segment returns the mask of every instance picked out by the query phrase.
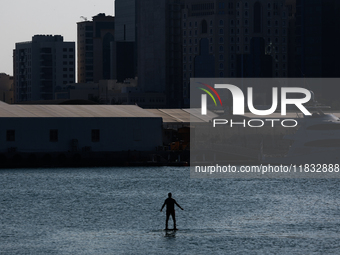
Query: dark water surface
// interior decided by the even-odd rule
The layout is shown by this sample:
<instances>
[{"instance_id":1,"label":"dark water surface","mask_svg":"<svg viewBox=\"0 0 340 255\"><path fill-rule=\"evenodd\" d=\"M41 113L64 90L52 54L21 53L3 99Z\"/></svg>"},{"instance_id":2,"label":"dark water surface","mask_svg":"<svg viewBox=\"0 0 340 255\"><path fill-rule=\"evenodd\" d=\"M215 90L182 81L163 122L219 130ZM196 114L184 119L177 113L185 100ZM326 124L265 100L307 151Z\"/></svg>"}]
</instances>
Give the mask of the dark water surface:
<instances>
[{"instance_id":1,"label":"dark water surface","mask_svg":"<svg viewBox=\"0 0 340 255\"><path fill-rule=\"evenodd\" d=\"M146 168L90 168L68 169L21 169L0 171L0 254L340 254L340 179L256 179L244 180L222 179L189 179L189 168L162 167ZM185 211L176 210L178 231L165 232L165 212L159 211L169 191Z\"/></svg>"}]
</instances>

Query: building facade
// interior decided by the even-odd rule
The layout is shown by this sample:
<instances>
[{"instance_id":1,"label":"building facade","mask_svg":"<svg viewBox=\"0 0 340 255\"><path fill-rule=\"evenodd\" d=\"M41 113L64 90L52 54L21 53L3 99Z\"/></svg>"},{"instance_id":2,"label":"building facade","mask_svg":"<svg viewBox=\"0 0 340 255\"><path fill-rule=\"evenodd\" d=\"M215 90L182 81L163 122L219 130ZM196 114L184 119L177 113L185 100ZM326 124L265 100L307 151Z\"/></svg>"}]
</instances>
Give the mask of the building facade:
<instances>
[{"instance_id":1,"label":"building facade","mask_svg":"<svg viewBox=\"0 0 340 255\"><path fill-rule=\"evenodd\" d=\"M57 86L64 84L75 82L75 42L64 42L62 36L58 35L34 35L31 42L16 43L16 47L13 54L14 68L14 82L15 102L38 100L49 100L53 99L54 92Z\"/></svg>"},{"instance_id":2,"label":"building facade","mask_svg":"<svg viewBox=\"0 0 340 255\"><path fill-rule=\"evenodd\" d=\"M115 18L111 16L107 16L103 13L101 13L93 17L92 21L87 21L87 20L77 23L77 33L78 79L78 83L95 82L104 79L110 79L112 71L112 63L111 58L112 54L111 50L114 39Z\"/></svg>"},{"instance_id":3,"label":"building facade","mask_svg":"<svg viewBox=\"0 0 340 255\"><path fill-rule=\"evenodd\" d=\"M116 41L128 41L132 42L136 41L137 33L137 29L136 25L137 19L137 0L115 0L115 37Z\"/></svg>"},{"instance_id":4,"label":"building facade","mask_svg":"<svg viewBox=\"0 0 340 255\"><path fill-rule=\"evenodd\" d=\"M296 58L296 77L338 77L340 74L340 68L338 63L340 56L340 51L339 47L340 41L339 37L333 34L340 30L340 18L339 13L340 9L340 5L339 1L333 0L316 0L312 1L304 0L296 0L296 41L297 45Z\"/></svg>"},{"instance_id":5,"label":"building facade","mask_svg":"<svg viewBox=\"0 0 340 255\"><path fill-rule=\"evenodd\" d=\"M5 103L11 104L9 103L14 103L14 83L13 76L8 75L4 73L0 73L0 101L7 102Z\"/></svg>"},{"instance_id":6,"label":"building facade","mask_svg":"<svg viewBox=\"0 0 340 255\"><path fill-rule=\"evenodd\" d=\"M114 67L113 68L112 79L116 79L120 82L122 82L126 79L136 78L137 74L137 16L137 0L115 0L115 41L113 44L113 54L112 59Z\"/></svg>"},{"instance_id":7,"label":"building facade","mask_svg":"<svg viewBox=\"0 0 340 255\"><path fill-rule=\"evenodd\" d=\"M138 0L137 7L137 25L138 29L137 34L138 41L137 45L138 57L138 78L139 86L144 93L165 93L167 100L167 107L174 108L180 108L183 102L182 83L182 50L181 17L181 11L184 6L184 2L176 0L146 0L142 2Z\"/></svg>"},{"instance_id":8,"label":"building facade","mask_svg":"<svg viewBox=\"0 0 340 255\"><path fill-rule=\"evenodd\" d=\"M289 13L285 0L231 1L224 1L210 0L199 2L192 0L186 0L185 8L182 10L183 60L183 94L184 98L189 98L189 85L191 77L288 77L288 35Z\"/></svg>"}]
</instances>

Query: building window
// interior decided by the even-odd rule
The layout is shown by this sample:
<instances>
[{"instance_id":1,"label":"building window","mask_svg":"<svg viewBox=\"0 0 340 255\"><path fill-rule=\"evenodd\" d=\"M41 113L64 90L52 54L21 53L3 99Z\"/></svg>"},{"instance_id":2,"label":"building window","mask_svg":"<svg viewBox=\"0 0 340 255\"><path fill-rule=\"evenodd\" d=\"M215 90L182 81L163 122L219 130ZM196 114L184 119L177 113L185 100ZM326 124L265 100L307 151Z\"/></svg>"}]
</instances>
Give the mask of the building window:
<instances>
[{"instance_id":1,"label":"building window","mask_svg":"<svg viewBox=\"0 0 340 255\"><path fill-rule=\"evenodd\" d=\"M224 41L223 37L220 37L219 41L221 42L219 43L223 43Z\"/></svg>"},{"instance_id":2,"label":"building window","mask_svg":"<svg viewBox=\"0 0 340 255\"><path fill-rule=\"evenodd\" d=\"M11 141L15 141L15 130L7 130L6 135L6 141L9 141L7 142Z\"/></svg>"},{"instance_id":3,"label":"building window","mask_svg":"<svg viewBox=\"0 0 340 255\"><path fill-rule=\"evenodd\" d=\"M220 29L219 32L220 35L223 35L224 34L223 29Z\"/></svg>"},{"instance_id":4,"label":"building window","mask_svg":"<svg viewBox=\"0 0 340 255\"><path fill-rule=\"evenodd\" d=\"M207 24L206 20L203 20L202 23L202 34L208 33L207 32Z\"/></svg>"},{"instance_id":5,"label":"building window","mask_svg":"<svg viewBox=\"0 0 340 255\"><path fill-rule=\"evenodd\" d=\"M99 142L100 140L100 130L98 129L92 129L91 134L91 138L92 142Z\"/></svg>"},{"instance_id":6,"label":"building window","mask_svg":"<svg viewBox=\"0 0 340 255\"><path fill-rule=\"evenodd\" d=\"M224 24L223 20L220 20L219 23L220 26L223 26Z\"/></svg>"},{"instance_id":7,"label":"building window","mask_svg":"<svg viewBox=\"0 0 340 255\"><path fill-rule=\"evenodd\" d=\"M58 142L58 130L56 129L51 129L50 132L50 142Z\"/></svg>"}]
</instances>

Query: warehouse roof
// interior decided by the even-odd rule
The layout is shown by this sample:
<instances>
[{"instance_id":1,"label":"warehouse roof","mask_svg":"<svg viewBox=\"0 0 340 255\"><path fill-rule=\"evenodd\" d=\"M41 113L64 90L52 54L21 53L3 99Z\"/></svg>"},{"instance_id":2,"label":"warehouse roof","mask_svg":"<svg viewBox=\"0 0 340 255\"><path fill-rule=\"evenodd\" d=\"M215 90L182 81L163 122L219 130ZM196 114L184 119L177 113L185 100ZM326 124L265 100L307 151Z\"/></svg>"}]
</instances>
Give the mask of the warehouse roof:
<instances>
[{"instance_id":1,"label":"warehouse roof","mask_svg":"<svg viewBox=\"0 0 340 255\"><path fill-rule=\"evenodd\" d=\"M218 116L217 115L209 111L207 111L207 115L203 116L201 114L201 109L149 109L147 110L151 112L157 116L162 117L164 123L180 123L201 122L210 122L208 121L214 118Z\"/></svg>"},{"instance_id":2,"label":"warehouse roof","mask_svg":"<svg viewBox=\"0 0 340 255\"><path fill-rule=\"evenodd\" d=\"M207 122L218 115L208 111L208 115L204 116L200 115L200 109L145 109L141 108L136 105L26 105L10 105L0 101L0 118L11 117L15 118L22 117L100 117L161 117L164 123L179 123L202 122Z\"/></svg>"},{"instance_id":3,"label":"warehouse roof","mask_svg":"<svg viewBox=\"0 0 340 255\"><path fill-rule=\"evenodd\" d=\"M153 114L137 106L133 105L11 105L0 103L0 117L158 117Z\"/></svg>"}]
</instances>

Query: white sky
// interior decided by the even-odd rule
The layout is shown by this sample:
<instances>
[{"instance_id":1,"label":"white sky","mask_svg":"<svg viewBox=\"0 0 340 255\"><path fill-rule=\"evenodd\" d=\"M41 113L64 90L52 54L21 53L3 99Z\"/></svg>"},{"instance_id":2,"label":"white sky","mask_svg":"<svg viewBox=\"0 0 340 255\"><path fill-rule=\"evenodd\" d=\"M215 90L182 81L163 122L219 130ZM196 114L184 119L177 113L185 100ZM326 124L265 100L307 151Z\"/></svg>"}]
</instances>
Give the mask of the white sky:
<instances>
[{"instance_id":1,"label":"white sky","mask_svg":"<svg viewBox=\"0 0 340 255\"><path fill-rule=\"evenodd\" d=\"M39 34L62 35L65 41L77 41L77 22L84 20L79 17L82 16L86 17L90 20L99 13L104 13L107 15L114 15L114 0L95 0L91 1L85 0L60 0L56 1L46 0L1 0L0 17L0 73L5 73L13 75L13 59L12 61L13 50L17 42L31 41L33 35Z\"/></svg>"}]
</instances>

